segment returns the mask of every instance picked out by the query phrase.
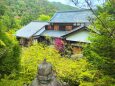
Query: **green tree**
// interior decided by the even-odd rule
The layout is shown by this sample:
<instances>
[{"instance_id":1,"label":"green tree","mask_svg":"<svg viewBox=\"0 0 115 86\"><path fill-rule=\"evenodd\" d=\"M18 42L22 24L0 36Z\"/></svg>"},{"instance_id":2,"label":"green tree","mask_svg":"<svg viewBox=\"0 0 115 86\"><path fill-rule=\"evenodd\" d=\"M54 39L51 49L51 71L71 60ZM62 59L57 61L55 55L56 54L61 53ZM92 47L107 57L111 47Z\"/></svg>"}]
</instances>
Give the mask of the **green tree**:
<instances>
[{"instance_id":1,"label":"green tree","mask_svg":"<svg viewBox=\"0 0 115 86\"><path fill-rule=\"evenodd\" d=\"M0 17L2 17L2 22L4 22L8 28L8 30L12 29L16 29L16 28L18 29L21 28L16 26L21 26L25 25L30 22L37 19L38 17L39 16L43 14L45 15L52 16L56 10L55 6L51 4L51 3L46 0L1 0L0 3ZM19 21L20 19L20 23L16 23L18 22L14 19L17 18L18 18Z\"/></svg>"},{"instance_id":2,"label":"green tree","mask_svg":"<svg viewBox=\"0 0 115 86\"><path fill-rule=\"evenodd\" d=\"M96 84L98 83L99 80L102 79L101 82L102 80L101 84L98 84L99 85L103 84L103 85L110 85L111 81L112 78L113 78L115 79L115 14L114 16L115 10L114 11L115 6L114 5L115 3L110 0L112 2L108 2L103 5L105 6L102 6L98 7L97 14L98 14L97 17L98 17L93 23L90 27L91 34L90 41L91 39L91 44L87 46L85 53L85 54L87 57L89 61L89 62L93 64L94 68L98 69L102 73L100 76L99 72L97 75L99 75L98 79L96 80L98 80ZM110 80L110 83L108 84L106 82L107 79L108 79ZM107 77L110 77L112 77L110 78L108 78ZM105 79L105 76L108 76L106 77Z\"/></svg>"},{"instance_id":3,"label":"green tree","mask_svg":"<svg viewBox=\"0 0 115 86\"><path fill-rule=\"evenodd\" d=\"M0 21L0 74L9 74L14 71L18 71L19 67L20 58L19 57L20 52L20 48L17 41L16 41L15 37L12 36L12 34L6 33L4 30L4 26Z\"/></svg>"},{"instance_id":4,"label":"green tree","mask_svg":"<svg viewBox=\"0 0 115 86\"><path fill-rule=\"evenodd\" d=\"M41 21L49 21L50 20L50 16L42 14L42 15L39 16L38 20Z\"/></svg>"},{"instance_id":5,"label":"green tree","mask_svg":"<svg viewBox=\"0 0 115 86\"><path fill-rule=\"evenodd\" d=\"M0 6L0 16L3 15L4 15L5 11L5 6L1 5Z\"/></svg>"}]
</instances>

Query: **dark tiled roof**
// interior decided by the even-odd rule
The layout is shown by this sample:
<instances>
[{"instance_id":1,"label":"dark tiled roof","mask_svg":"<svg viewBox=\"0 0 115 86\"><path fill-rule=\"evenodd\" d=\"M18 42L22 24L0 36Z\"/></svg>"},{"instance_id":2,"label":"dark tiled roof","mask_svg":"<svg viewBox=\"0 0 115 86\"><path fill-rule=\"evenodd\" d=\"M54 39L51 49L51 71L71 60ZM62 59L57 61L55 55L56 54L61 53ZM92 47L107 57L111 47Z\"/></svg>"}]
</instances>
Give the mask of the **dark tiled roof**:
<instances>
[{"instance_id":1,"label":"dark tiled roof","mask_svg":"<svg viewBox=\"0 0 115 86\"><path fill-rule=\"evenodd\" d=\"M54 15L50 21L50 22L57 23L71 23L78 22L82 23L89 22L88 19L88 17L93 17L93 16L92 12L88 9L83 9L83 10L69 11L58 12L54 14Z\"/></svg>"}]
</instances>

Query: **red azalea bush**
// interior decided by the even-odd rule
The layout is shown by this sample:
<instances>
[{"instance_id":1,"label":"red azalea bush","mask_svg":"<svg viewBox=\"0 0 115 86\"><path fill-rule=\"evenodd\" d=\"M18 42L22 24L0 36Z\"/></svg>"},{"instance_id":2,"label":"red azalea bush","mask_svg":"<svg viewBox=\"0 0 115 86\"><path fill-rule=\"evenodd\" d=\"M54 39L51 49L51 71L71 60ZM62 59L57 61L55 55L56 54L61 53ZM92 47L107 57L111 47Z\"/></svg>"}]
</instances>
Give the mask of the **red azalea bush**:
<instances>
[{"instance_id":1,"label":"red azalea bush","mask_svg":"<svg viewBox=\"0 0 115 86\"><path fill-rule=\"evenodd\" d=\"M60 52L64 52L64 43L62 39L60 38L55 38L54 43L56 50L58 50Z\"/></svg>"}]
</instances>

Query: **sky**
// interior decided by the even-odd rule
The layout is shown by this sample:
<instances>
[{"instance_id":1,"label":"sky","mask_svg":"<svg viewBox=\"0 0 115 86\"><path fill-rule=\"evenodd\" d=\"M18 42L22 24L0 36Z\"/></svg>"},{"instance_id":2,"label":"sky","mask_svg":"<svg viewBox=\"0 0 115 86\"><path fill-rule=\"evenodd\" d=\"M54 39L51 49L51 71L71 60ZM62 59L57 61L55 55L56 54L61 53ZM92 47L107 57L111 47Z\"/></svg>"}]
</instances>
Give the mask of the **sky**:
<instances>
[{"instance_id":1,"label":"sky","mask_svg":"<svg viewBox=\"0 0 115 86\"><path fill-rule=\"evenodd\" d=\"M61 3L73 6L76 6L71 2L69 1L71 0L49 0L47 1L54 2L61 2ZM103 1L106 1L104 0L90 0L93 1L94 4L98 5L102 4ZM85 0L79 0L80 2L80 4L79 5L83 7L86 5L83 1Z\"/></svg>"}]
</instances>

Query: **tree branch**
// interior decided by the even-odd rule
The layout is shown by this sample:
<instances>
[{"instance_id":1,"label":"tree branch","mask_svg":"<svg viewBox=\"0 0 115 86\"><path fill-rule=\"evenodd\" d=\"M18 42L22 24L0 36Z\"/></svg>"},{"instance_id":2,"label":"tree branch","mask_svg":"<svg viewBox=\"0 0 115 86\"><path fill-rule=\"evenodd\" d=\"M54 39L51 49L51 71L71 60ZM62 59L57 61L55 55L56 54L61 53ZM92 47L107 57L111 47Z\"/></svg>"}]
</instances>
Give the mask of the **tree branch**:
<instances>
[{"instance_id":1,"label":"tree branch","mask_svg":"<svg viewBox=\"0 0 115 86\"><path fill-rule=\"evenodd\" d=\"M104 28L110 33L108 34L112 34L111 33L108 28L106 24L105 26L105 23L96 15L89 2L87 1L89 0L85 0L85 1L89 7L92 12L98 20L99 20L103 27ZM112 35L110 35L110 36L111 36Z\"/></svg>"}]
</instances>

